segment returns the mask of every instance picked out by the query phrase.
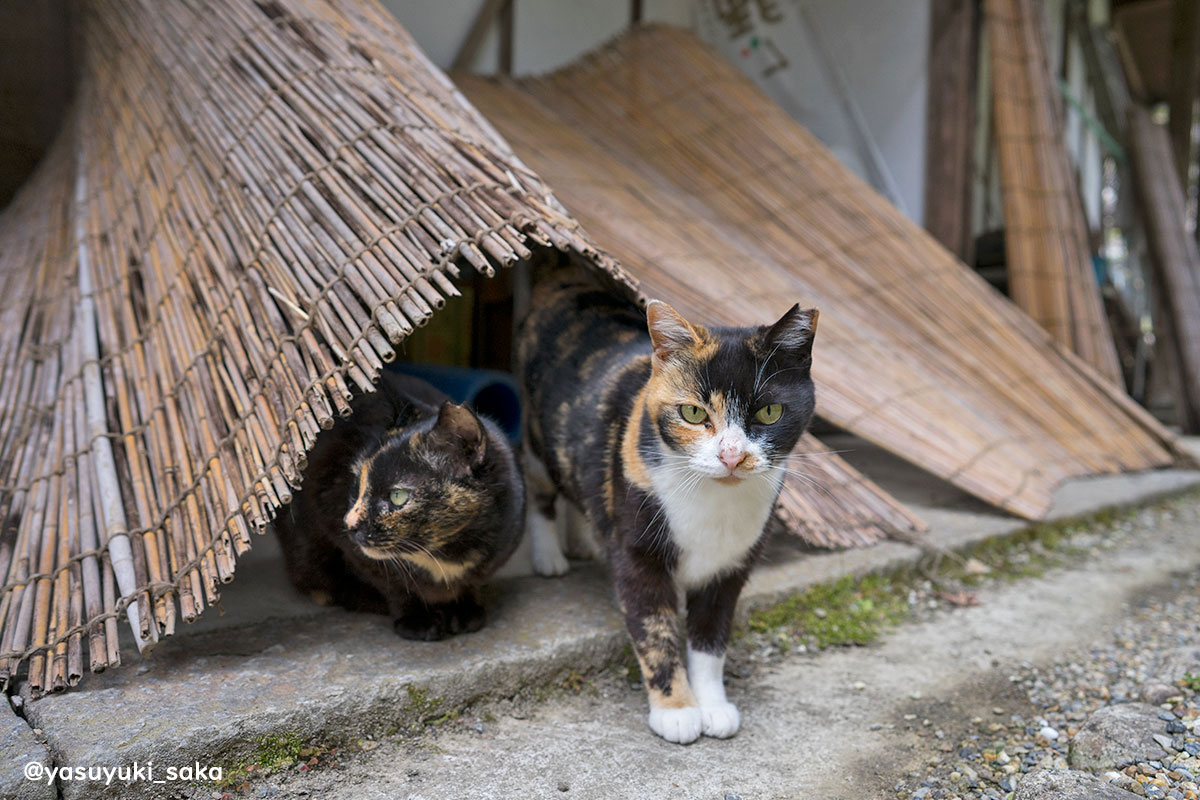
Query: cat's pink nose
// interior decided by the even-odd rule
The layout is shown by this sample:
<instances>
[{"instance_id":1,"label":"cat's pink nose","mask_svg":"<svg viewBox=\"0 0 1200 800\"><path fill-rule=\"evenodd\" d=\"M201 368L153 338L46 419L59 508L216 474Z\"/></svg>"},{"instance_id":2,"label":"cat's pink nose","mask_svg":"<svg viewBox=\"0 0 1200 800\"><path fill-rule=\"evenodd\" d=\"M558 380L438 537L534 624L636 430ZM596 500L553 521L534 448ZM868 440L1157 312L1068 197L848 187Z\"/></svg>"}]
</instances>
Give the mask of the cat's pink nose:
<instances>
[{"instance_id":1,"label":"cat's pink nose","mask_svg":"<svg viewBox=\"0 0 1200 800\"><path fill-rule=\"evenodd\" d=\"M746 451L742 447L726 445L721 448L719 457L723 464L729 469L731 473L746 459Z\"/></svg>"}]
</instances>

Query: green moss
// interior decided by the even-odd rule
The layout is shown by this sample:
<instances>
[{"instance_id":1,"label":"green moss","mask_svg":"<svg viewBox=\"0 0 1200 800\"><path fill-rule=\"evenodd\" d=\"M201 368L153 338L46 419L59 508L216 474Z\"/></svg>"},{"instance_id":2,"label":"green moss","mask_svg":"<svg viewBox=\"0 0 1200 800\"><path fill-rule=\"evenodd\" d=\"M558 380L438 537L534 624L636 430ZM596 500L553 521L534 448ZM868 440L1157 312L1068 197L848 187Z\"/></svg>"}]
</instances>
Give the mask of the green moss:
<instances>
[{"instance_id":1,"label":"green moss","mask_svg":"<svg viewBox=\"0 0 1200 800\"><path fill-rule=\"evenodd\" d=\"M425 720L425 723L434 726L439 726L445 723L459 719L461 713L459 709L453 709L436 717Z\"/></svg>"},{"instance_id":2,"label":"green moss","mask_svg":"<svg viewBox=\"0 0 1200 800\"><path fill-rule=\"evenodd\" d=\"M901 621L908 613L907 590L892 577L870 575L858 581L849 575L831 584L821 584L772 606L752 613L747 628L758 633L781 633L792 636L801 636L820 649L833 645L863 645L874 641L884 629Z\"/></svg>"},{"instance_id":3,"label":"green moss","mask_svg":"<svg viewBox=\"0 0 1200 800\"><path fill-rule=\"evenodd\" d=\"M264 768L273 769L290 764L299 758L304 747L304 743L299 735L292 733L285 733L260 737L256 738L256 748L254 752L254 762Z\"/></svg>"},{"instance_id":4,"label":"green moss","mask_svg":"<svg viewBox=\"0 0 1200 800\"><path fill-rule=\"evenodd\" d=\"M287 732L257 737L254 741L255 747L249 756L241 760L223 764L221 785L225 787L235 787L244 782L252 775L261 774L268 774L296 763L301 757L305 747L303 739L296 733Z\"/></svg>"},{"instance_id":5,"label":"green moss","mask_svg":"<svg viewBox=\"0 0 1200 800\"><path fill-rule=\"evenodd\" d=\"M641 683L642 677L640 665L632 646L627 644L623 650L620 659L619 668L623 670L626 681L631 684Z\"/></svg>"},{"instance_id":6,"label":"green moss","mask_svg":"<svg viewBox=\"0 0 1200 800\"><path fill-rule=\"evenodd\" d=\"M405 686L408 697L408 702L403 710L405 716L419 722L424 722L435 717L444 704L443 698L437 697L431 697L427 689L411 685Z\"/></svg>"},{"instance_id":7,"label":"green moss","mask_svg":"<svg viewBox=\"0 0 1200 800\"><path fill-rule=\"evenodd\" d=\"M1194 692L1200 692L1200 675L1193 674L1189 672L1184 674L1180 682L1185 687Z\"/></svg>"},{"instance_id":8,"label":"green moss","mask_svg":"<svg viewBox=\"0 0 1200 800\"><path fill-rule=\"evenodd\" d=\"M951 563L939 558L930 577L936 580L953 580L969 586L979 585L987 578L1011 582L1025 578L1044 576L1047 570L1065 565L1087 554L1087 549L1071 545L1072 538L1080 533L1110 531L1123 522L1133 517L1140 509L1120 508L1107 508L1083 517L1035 525L1021 531L988 538L960 552L961 558ZM985 576L967 573L964 567L966 559L980 560L992 570Z\"/></svg>"}]
</instances>

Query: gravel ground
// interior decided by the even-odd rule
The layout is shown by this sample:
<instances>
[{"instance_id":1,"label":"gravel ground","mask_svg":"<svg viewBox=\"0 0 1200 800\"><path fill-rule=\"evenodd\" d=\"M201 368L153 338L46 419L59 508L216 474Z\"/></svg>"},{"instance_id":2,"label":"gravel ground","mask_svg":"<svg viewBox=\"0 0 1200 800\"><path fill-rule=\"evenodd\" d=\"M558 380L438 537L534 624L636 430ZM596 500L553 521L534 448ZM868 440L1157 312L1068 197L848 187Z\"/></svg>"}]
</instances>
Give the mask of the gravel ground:
<instances>
[{"instance_id":1,"label":"gravel ground","mask_svg":"<svg viewBox=\"0 0 1200 800\"><path fill-rule=\"evenodd\" d=\"M1140 600L1088 647L1074 648L1049 664L1023 663L1007 680L1028 701L1014 713L1003 707L980 707L973 716L934 730L928 724L918 727L932 754L924 772L910 772L894 785L896 798L963 800L1011 798L1024 775L1036 770L1065 770L1072 766L1071 745L1081 728L1100 709L1128 704L1153 704L1154 713L1139 729L1143 740L1150 737L1162 750L1158 758L1137 758L1131 763L1097 771L1101 779L1142 797L1193 800L1200 796L1200 694L1200 669L1193 665L1200 654L1200 574L1174 575L1168 583ZM1095 552L1121 546L1136 523L1127 522L1102 533L1072 537L1069 546ZM1141 525L1154 512L1169 520L1179 510L1140 513ZM1195 518L1195 508L1181 512Z\"/></svg>"}]
</instances>

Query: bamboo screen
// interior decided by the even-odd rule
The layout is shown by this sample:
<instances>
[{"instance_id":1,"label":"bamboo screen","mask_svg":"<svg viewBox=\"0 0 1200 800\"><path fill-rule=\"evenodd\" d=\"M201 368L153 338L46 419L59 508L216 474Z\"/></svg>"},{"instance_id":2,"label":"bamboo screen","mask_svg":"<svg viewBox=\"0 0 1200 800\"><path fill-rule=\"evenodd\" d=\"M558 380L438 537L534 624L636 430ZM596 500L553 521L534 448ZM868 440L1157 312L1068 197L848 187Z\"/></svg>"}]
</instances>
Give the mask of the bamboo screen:
<instances>
[{"instance_id":1,"label":"bamboo screen","mask_svg":"<svg viewBox=\"0 0 1200 800\"><path fill-rule=\"evenodd\" d=\"M319 431L348 413L352 394L366 390L407 334L443 305L461 269L489 274L549 247L574 254L631 292L635 286L614 261L591 246L539 178L514 160L506 146L386 13L372 5L336 2L98 0L81 5L82 72L74 114L47 160L0 219L0 684L12 678L25 660L34 695L75 684L84 673L120 663L118 618L125 615L141 652L213 603L240 556L301 481L307 451ZM820 445L810 441L806 471L822 490L789 489L783 516L818 544L866 541L916 522L834 456L816 457Z\"/></svg>"},{"instance_id":2,"label":"bamboo screen","mask_svg":"<svg viewBox=\"0 0 1200 800\"><path fill-rule=\"evenodd\" d=\"M991 61L995 135L1004 208L1006 258L1010 292L1014 301L1066 348L1070 349L1116 385L1123 386L1123 379L1092 264L1088 228L1067 149L1058 106L1058 92L1049 67L1040 22L1032 0L987 0L985 9Z\"/></svg>"},{"instance_id":3,"label":"bamboo screen","mask_svg":"<svg viewBox=\"0 0 1200 800\"><path fill-rule=\"evenodd\" d=\"M636 274L647 294L673 298L684 312L739 325L776 314L798 299L822 309L815 370L819 414L986 500L1020 515L1037 518L1047 512L1053 487L1066 477L1169 465L1179 454L1171 436L1113 385L1050 340L1048 335L838 162L834 156L730 65L684 30L643 26L559 73L513 84L463 78L459 85L526 161L556 187L557 195L594 236Z\"/></svg>"}]
</instances>

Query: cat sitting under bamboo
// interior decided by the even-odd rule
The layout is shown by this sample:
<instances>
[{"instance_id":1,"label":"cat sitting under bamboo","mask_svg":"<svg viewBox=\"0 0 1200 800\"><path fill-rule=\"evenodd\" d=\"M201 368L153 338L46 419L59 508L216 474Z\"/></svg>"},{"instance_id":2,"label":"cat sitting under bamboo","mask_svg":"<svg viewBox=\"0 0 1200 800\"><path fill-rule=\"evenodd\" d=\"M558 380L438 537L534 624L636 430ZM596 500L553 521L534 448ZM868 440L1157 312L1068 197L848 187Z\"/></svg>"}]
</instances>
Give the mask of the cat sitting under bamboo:
<instances>
[{"instance_id":1,"label":"cat sitting under bamboo","mask_svg":"<svg viewBox=\"0 0 1200 800\"><path fill-rule=\"evenodd\" d=\"M323 604L334 603L350 609L391 614L396 634L409 639L432 640L481 628L486 615L476 590L512 554L523 532L525 495L519 466L500 428L463 405L456 405L427 383L408 376L383 373L377 391L355 398L352 415L320 435L309 456L303 487L275 521L289 576L298 588Z\"/></svg>"},{"instance_id":2,"label":"cat sitting under bamboo","mask_svg":"<svg viewBox=\"0 0 1200 800\"><path fill-rule=\"evenodd\" d=\"M754 328L706 328L688 322L664 302L651 301L644 314L629 303L597 287L586 275L574 273L538 287L518 340L519 373L525 386L529 482L536 506L529 517L535 563L543 573L565 569L553 520L556 490L580 507L601 540L649 697L649 726L664 739L687 744L702 734L722 738L734 735L741 724L738 709L726 699L723 674L725 652L738 596L765 542L764 532L784 479L787 458L812 418L815 396L809 368L818 312L795 306L773 325ZM678 611L681 592L686 601L686 667L680 642Z\"/></svg>"}]
</instances>

